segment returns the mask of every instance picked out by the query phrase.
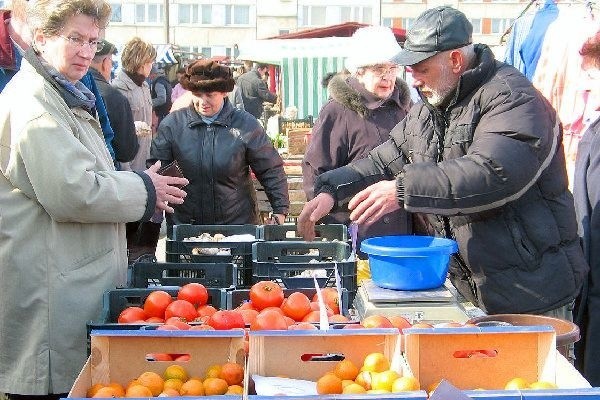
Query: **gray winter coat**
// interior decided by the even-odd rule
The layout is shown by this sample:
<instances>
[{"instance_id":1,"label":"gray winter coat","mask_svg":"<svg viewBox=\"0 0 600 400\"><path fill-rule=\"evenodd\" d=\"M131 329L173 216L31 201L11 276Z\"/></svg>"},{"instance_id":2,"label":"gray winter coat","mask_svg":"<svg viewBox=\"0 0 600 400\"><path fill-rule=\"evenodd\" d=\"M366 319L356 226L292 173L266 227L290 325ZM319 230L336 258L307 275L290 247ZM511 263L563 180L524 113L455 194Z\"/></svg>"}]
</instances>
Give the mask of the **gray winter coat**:
<instances>
[{"instance_id":1,"label":"gray winter coat","mask_svg":"<svg viewBox=\"0 0 600 400\"><path fill-rule=\"evenodd\" d=\"M183 205L174 205L175 213L166 215L168 224L259 224L259 218L255 189L250 175L252 170L264 188L274 213L288 214L289 202L287 179L283 167L283 160L256 119L246 112L234 108L226 97L225 103L216 121L208 126L201 118L192 105L170 113L161 123L156 137L153 141L150 152L152 161L161 160L163 166L177 159L184 175L191 183L186 187L187 196Z\"/></svg>"},{"instance_id":2,"label":"gray winter coat","mask_svg":"<svg viewBox=\"0 0 600 400\"><path fill-rule=\"evenodd\" d=\"M457 240L460 252L451 259L449 276L461 294L488 313L541 313L570 303L577 296L588 269L579 241L572 196L568 189L562 139L562 129L551 106L523 75L512 67L494 60L492 52L486 45L476 45L477 65L463 74L450 105L443 112L423 103L415 105L405 119L392 130L390 140L372 151L370 157L322 175L317 179L316 192L325 191L333 192L338 202L347 202L352 195L370 184L383 179L396 179L399 199L408 211L427 214L428 232Z\"/></svg>"},{"instance_id":3,"label":"gray winter coat","mask_svg":"<svg viewBox=\"0 0 600 400\"><path fill-rule=\"evenodd\" d=\"M388 99L381 99L366 90L355 78L338 75L332 78L328 86L330 100L323 106L312 130L311 139L302 162L303 180L303 187L308 200L314 197L313 186L317 176L327 171L346 165L355 160L366 157L371 150L389 139L389 133L394 126L405 117L412 104L408 86L402 79L397 79L394 90ZM409 233L411 229L410 215L402 210L385 215L371 226L359 226L359 240L373 236ZM350 224L348 209L331 213L320 222L324 223Z\"/></svg>"},{"instance_id":4,"label":"gray winter coat","mask_svg":"<svg viewBox=\"0 0 600 400\"><path fill-rule=\"evenodd\" d=\"M256 117L257 119L261 117L263 110L263 102L275 103L277 97L275 94L269 91L267 85L261 77L257 70L251 70L238 77L236 84L240 91L242 96L245 110Z\"/></svg>"}]
</instances>

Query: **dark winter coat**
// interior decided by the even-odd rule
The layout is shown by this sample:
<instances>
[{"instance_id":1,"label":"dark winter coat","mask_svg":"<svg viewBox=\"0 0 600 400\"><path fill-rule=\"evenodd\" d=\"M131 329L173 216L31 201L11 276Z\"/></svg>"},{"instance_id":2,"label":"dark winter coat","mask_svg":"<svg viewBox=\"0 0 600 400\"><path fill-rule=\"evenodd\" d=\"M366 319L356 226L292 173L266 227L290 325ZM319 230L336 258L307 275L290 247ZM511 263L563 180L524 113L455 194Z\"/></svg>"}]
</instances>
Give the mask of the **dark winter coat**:
<instances>
[{"instance_id":1,"label":"dark winter coat","mask_svg":"<svg viewBox=\"0 0 600 400\"><path fill-rule=\"evenodd\" d=\"M172 92L172 86L165 76L159 75L152 82L150 88L153 101L153 110L156 114L158 118L159 124L169 112L171 108L172 104L171 96ZM156 89L157 84L163 86L165 91L166 95L164 103L159 104L155 104L154 98L155 99L159 98Z\"/></svg>"},{"instance_id":2,"label":"dark winter coat","mask_svg":"<svg viewBox=\"0 0 600 400\"><path fill-rule=\"evenodd\" d=\"M578 147L574 178L574 195L580 234L586 259L591 267L587 283L584 287L578 309L578 322L582 335L582 340L576 345L581 351L577 358L583 365L583 374L593 387L600 386L600 365L598 361L600 357L600 343L598 339L600 332L600 119L597 119L585 132Z\"/></svg>"},{"instance_id":3,"label":"dark winter coat","mask_svg":"<svg viewBox=\"0 0 600 400\"><path fill-rule=\"evenodd\" d=\"M109 84L101 74L95 68L90 68L89 70L104 100L109 119L114 135L112 145L115 152L115 157L118 162L128 162L133 160L139 148L139 144L137 139L133 117L130 105L126 97L118 90Z\"/></svg>"},{"instance_id":4,"label":"dark winter coat","mask_svg":"<svg viewBox=\"0 0 600 400\"><path fill-rule=\"evenodd\" d=\"M571 303L578 293L588 269L578 238L573 199L568 187L562 140L562 129L551 106L523 75L511 66L495 61L491 51L486 45L476 45L477 65L462 74L457 90L448 107L441 111L424 102L414 106L405 119L392 130L390 140L372 151L369 157L320 176L315 186L316 192L327 191L333 192L338 202L347 202L352 194L379 180L396 178L399 199L408 211L427 214L428 233L454 238L458 243L459 253L451 259L449 277L461 294L488 313L541 313Z\"/></svg>"},{"instance_id":5,"label":"dark winter coat","mask_svg":"<svg viewBox=\"0 0 600 400\"><path fill-rule=\"evenodd\" d=\"M303 188L308 199L314 198L313 187L316 177L324 172L346 165L355 160L366 157L372 149L388 140L391 129L404 118L411 106L410 92L407 84L398 78L394 90L388 99L380 99L368 91L355 78L338 75L332 78L328 86L330 100L323 106L312 130L311 139L302 162L303 180ZM381 235L402 234L410 232L409 214L401 210L386 215L371 226L359 226L359 241L364 238ZM346 209L328 215L320 222L327 223L350 224L349 213Z\"/></svg>"},{"instance_id":6,"label":"dark winter coat","mask_svg":"<svg viewBox=\"0 0 600 400\"><path fill-rule=\"evenodd\" d=\"M287 214L289 210L289 201L287 180L283 167L283 160L256 119L246 112L234 108L225 97L225 103L216 121L210 125L206 124L195 110L193 105L170 113L159 126L157 134L151 145L150 157L152 161L161 160L163 166L177 159L184 175L190 182L186 188L187 196L183 205L174 205L175 214L167 214L167 224L259 224L259 216L255 191L251 176L251 169L264 188L274 213Z\"/></svg>"},{"instance_id":7,"label":"dark winter coat","mask_svg":"<svg viewBox=\"0 0 600 400\"><path fill-rule=\"evenodd\" d=\"M238 77L236 84L239 88L241 92L245 110L256 117L257 119L261 117L263 110L263 102L275 103L277 97L274 93L270 92L266 84L256 70L251 70Z\"/></svg>"}]
</instances>

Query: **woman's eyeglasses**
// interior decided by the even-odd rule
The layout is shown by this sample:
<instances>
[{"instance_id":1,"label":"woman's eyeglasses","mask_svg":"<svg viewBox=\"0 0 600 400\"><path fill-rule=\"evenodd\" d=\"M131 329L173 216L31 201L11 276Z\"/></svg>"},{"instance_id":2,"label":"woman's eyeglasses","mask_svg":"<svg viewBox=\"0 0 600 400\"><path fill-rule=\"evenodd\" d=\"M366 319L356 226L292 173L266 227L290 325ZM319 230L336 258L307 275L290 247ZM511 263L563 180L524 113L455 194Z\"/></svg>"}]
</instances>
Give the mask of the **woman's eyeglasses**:
<instances>
[{"instance_id":1,"label":"woman's eyeglasses","mask_svg":"<svg viewBox=\"0 0 600 400\"><path fill-rule=\"evenodd\" d=\"M373 75L380 78L386 76L390 76L394 77L397 75L399 67L395 65L393 66L388 66L388 67L380 65L374 65L376 66L371 66L366 68L371 71Z\"/></svg>"},{"instance_id":2,"label":"woman's eyeglasses","mask_svg":"<svg viewBox=\"0 0 600 400\"><path fill-rule=\"evenodd\" d=\"M79 37L58 35L60 37L66 40L70 44L74 46L80 48L84 48L82 47L87 46L96 53L102 50L104 46L104 41L100 40L91 40L87 41Z\"/></svg>"}]
</instances>

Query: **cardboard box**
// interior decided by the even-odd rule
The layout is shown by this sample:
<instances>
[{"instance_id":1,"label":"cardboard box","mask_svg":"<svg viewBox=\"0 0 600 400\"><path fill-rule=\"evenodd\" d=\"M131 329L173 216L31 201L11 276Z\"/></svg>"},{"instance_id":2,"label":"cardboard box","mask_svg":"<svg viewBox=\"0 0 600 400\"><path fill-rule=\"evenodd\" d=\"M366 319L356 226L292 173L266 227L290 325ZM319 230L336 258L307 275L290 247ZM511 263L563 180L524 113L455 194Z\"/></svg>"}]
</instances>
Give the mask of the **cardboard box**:
<instances>
[{"instance_id":1,"label":"cardboard box","mask_svg":"<svg viewBox=\"0 0 600 400\"><path fill-rule=\"evenodd\" d=\"M129 331L93 330L91 334L91 354L75 382L68 396L70 398L85 398L87 389L96 383L104 383L117 382L124 386L131 380L139 376L142 372L150 371L162 374L168 365L177 364L182 365L190 376L199 376L203 377L208 367L214 364L222 364L226 362L236 362L243 366L245 361L244 331L171 331L149 330ZM145 355L154 353L189 354L191 359L187 362L159 361L148 361Z\"/></svg>"},{"instance_id":2,"label":"cardboard box","mask_svg":"<svg viewBox=\"0 0 600 400\"><path fill-rule=\"evenodd\" d=\"M391 360L399 356L401 337L396 329L331 329L327 331L289 331L285 332L269 331L250 331L249 336L250 353L248 359L248 367L247 372L250 377L255 374L262 376L285 376L290 378L316 381L327 372L332 370L341 357L349 359L358 366L362 365L364 358L369 354L375 352L381 352ZM426 399L428 395L423 391L368 396L364 398L391 399ZM310 396L306 398L321 399L329 398L333 396ZM363 397L355 395L346 396L355 399ZM336 400L347 395L335 395Z\"/></svg>"},{"instance_id":3,"label":"cardboard box","mask_svg":"<svg viewBox=\"0 0 600 400\"><path fill-rule=\"evenodd\" d=\"M443 378L462 390L485 389L504 389L507 382L516 377L521 377L530 382L541 380L556 383L556 333L551 327L536 326L532 327L448 328L413 328L404 330L406 359L414 375L419 381L422 388L429 388Z\"/></svg>"}]
</instances>

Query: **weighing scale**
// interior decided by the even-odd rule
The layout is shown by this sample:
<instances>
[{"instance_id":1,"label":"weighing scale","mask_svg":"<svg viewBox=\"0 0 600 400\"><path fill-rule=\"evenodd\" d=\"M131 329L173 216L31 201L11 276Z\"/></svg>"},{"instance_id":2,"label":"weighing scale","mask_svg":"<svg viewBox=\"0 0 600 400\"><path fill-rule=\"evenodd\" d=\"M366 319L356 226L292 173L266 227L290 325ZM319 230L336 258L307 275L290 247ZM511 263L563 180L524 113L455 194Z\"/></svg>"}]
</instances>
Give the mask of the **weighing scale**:
<instances>
[{"instance_id":1,"label":"weighing scale","mask_svg":"<svg viewBox=\"0 0 600 400\"><path fill-rule=\"evenodd\" d=\"M362 285L358 288L353 305L360 319L373 315L381 315L386 316L401 315L413 323L421 321L433 324L447 322L458 322L463 323L472 318L486 315L482 310L476 307L459 294L452 284L447 279L444 285L438 288L425 290L409 291L387 289L376 286L371 279L362 280Z\"/></svg>"}]
</instances>

